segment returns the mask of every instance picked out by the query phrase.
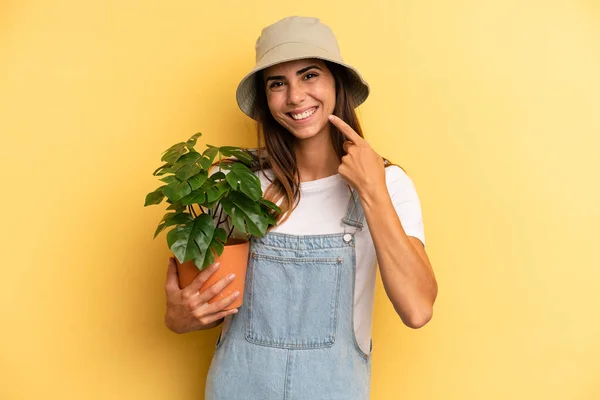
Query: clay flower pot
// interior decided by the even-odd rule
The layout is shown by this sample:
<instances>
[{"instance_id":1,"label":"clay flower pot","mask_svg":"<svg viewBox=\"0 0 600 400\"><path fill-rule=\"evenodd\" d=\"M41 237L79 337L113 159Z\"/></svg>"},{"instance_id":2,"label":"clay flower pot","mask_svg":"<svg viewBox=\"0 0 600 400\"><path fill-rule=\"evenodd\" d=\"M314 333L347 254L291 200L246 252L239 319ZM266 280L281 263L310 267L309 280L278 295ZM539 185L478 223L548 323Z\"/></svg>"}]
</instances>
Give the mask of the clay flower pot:
<instances>
[{"instance_id":1,"label":"clay flower pot","mask_svg":"<svg viewBox=\"0 0 600 400\"><path fill-rule=\"evenodd\" d=\"M228 285L218 294L208 301L209 305L226 297L236 291L240 292L239 297L232 303L223 310L229 310L240 307L243 303L244 291L250 241L246 240L230 238L226 242L223 253L214 260L220 262L220 266L209 278L202 286L199 291L203 292L224 277L232 273L236 275L233 281ZM186 287L197 277L200 272L192 260L180 264L175 256L180 288Z\"/></svg>"}]
</instances>

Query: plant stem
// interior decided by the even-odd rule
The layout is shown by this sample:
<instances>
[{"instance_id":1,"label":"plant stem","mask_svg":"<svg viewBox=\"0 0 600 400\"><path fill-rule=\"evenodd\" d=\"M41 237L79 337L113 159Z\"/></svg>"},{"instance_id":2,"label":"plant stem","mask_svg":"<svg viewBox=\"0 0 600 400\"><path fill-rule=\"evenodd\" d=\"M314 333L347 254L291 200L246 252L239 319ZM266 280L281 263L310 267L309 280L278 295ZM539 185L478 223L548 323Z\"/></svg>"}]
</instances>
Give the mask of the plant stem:
<instances>
[{"instance_id":1,"label":"plant stem","mask_svg":"<svg viewBox=\"0 0 600 400\"><path fill-rule=\"evenodd\" d=\"M229 233L228 234L227 239L229 239L233 231L234 227L233 222Z\"/></svg>"},{"instance_id":2,"label":"plant stem","mask_svg":"<svg viewBox=\"0 0 600 400\"><path fill-rule=\"evenodd\" d=\"M217 219L217 228L223 221L221 221L222 216L223 212L223 208L220 202L218 202L216 207L215 210L220 208L221 207L220 211L219 216Z\"/></svg>"}]
</instances>

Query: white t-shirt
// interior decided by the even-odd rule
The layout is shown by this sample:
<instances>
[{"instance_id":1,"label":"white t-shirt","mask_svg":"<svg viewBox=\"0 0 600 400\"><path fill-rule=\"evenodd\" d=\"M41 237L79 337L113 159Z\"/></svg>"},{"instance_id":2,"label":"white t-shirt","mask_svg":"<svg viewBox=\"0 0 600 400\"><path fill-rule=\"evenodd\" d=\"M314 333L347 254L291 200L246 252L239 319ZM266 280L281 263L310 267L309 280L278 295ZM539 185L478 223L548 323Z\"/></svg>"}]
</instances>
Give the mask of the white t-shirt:
<instances>
[{"instance_id":1,"label":"white t-shirt","mask_svg":"<svg viewBox=\"0 0 600 400\"><path fill-rule=\"evenodd\" d=\"M300 183L301 196L298 205L283 224L273 228L271 232L301 235L311 235L341 233L345 232L340 220L346 215L350 194L347 183L337 174L321 179ZM367 221L365 217L363 229L356 233L356 259L357 263L354 304L354 328L359 346L365 353L369 353L372 323L372 314L376 281L376 272L377 264L375 249L369 230ZM406 234L420 239L425 245L424 230L420 202L414 185L409 176L400 167L392 165L385 168L386 174L386 184L394 206ZM264 193L270 182L264 174L258 173ZM272 170L266 170L265 174L272 178ZM356 229L348 225L347 229L353 231Z\"/></svg>"}]
</instances>

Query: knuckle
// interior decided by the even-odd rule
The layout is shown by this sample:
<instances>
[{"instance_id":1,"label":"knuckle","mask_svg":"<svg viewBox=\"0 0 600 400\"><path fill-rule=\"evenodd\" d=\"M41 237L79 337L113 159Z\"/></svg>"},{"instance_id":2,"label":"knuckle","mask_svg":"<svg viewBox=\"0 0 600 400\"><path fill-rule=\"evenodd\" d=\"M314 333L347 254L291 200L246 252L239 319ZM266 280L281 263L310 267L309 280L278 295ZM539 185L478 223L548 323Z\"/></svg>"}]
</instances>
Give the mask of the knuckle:
<instances>
[{"instance_id":1,"label":"knuckle","mask_svg":"<svg viewBox=\"0 0 600 400\"><path fill-rule=\"evenodd\" d=\"M192 313L191 313L196 320L201 321L205 316L205 315L200 308L197 308L193 310Z\"/></svg>"},{"instance_id":2,"label":"knuckle","mask_svg":"<svg viewBox=\"0 0 600 400\"><path fill-rule=\"evenodd\" d=\"M190 302L187 302L185 306L188 310L189 311L194 312L196 309L196 305Z\"/></svg>"},{"instance_id":3,"label":"knuckle","mask_svg":"<svg viewBox=\"0 0 600 400\"><path fill-rule=\"evenodd\" d=\"M221 290L220 285L221 287L221 283L217 283L213 285L205 292L211 297L217 294Z\"/></svg>"},{"instance_id":4,"label":"knuckle","mask_svg":"<svg viewBox=\"0 0 600 400\"><path fill-rule=\"evenodd\" d=\"M183 291L181 295L183 301L188 302L191 298L191 293L190 293L187 291Z\"/></svg>"},{"instance_id":5,"label":"knuckle","mask_svg":"<svg viewBox=\"0 0 600 400\"><path fill-rule=\"evenodd\" d=\"M221 280L221 284L222 288L226 287L227 286L233 282L233 279L229 278L230 277L225 277L225 278Z\"/></svg>"},{"instance_id":6,"label":"knuckle","mask_svg":"<svg viewBox=\"0 0 600 400\"><path fill-rule=\"evenodd\" d=\"M202 285L209 277L209 275L204 274L204 271L194 278L194 283L198 285Z\"/></svg>"},{"instance_id":7,"label":"knuckle","mask_svg":"<svg viewBox=\"0 0 600 400\"><path fill-rule=\"evenodd\" d=\"M222 291L225 287L229 285L230 282L227 280L223 280L219 282L211 287L212 290L213 288L213 294L215 294L215 295Z\"/></svg>"}]
</instances>

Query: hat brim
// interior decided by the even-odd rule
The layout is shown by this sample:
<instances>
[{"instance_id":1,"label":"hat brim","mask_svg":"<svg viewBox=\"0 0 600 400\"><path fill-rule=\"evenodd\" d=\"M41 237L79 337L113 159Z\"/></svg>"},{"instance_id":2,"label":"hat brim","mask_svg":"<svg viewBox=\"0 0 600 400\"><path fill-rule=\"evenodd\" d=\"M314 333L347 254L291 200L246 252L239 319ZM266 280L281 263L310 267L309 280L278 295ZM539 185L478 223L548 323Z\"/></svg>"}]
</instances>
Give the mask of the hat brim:
<instances>
[{"instance_id":1,"label":"hat brim","mask_svg":"<svg viewBox=\"0 0 600 400\"><path fill-rule=\"evenodd\" d=\"M254 119L254 104L256 99L255 86L256 73L271 66L284 62L310 58L315 58L335 63L344 67L348 70L350 78L350 87L348 88L353 98L356 107L363 103L368 97L370 90L367 83L355 68L345 63L338 57L332 56L330 52L313 45L305 43L293 42L295 43L285 43L274 48L268 52L258 61L256 66L242 79L236 90L236 97L239 108L247 115Z\"/></svg>"}]
</instances>

